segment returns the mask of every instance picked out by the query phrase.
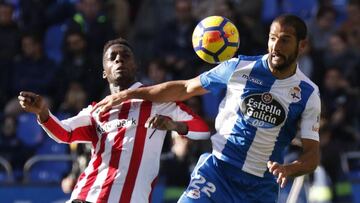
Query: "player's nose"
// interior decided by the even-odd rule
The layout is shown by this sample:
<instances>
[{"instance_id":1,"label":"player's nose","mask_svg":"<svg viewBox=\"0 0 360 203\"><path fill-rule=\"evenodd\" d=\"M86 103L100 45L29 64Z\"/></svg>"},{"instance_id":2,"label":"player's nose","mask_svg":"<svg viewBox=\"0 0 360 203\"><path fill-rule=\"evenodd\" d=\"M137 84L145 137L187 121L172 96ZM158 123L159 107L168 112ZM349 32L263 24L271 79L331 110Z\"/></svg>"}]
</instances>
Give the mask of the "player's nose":
<instances>
[{"instance_id":1,"label":"player's nose","mask_svg":"<svg viewBox=\"0 0 360 203\"><path fill-rule=\"evenodd\" d=\"M120 54L117 54L115 60L116 63L123 63L124 62L123 59Z\"/></svg>"}]
</instances>

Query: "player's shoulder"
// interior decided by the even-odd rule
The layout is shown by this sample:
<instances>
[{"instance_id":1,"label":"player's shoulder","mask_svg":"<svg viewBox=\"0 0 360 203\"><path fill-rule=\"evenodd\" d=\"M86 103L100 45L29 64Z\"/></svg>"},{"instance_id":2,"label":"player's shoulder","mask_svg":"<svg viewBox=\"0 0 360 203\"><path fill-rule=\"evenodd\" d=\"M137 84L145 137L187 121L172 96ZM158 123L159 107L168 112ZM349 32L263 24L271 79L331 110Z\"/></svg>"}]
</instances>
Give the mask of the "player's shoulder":
<instances>
[{"instance_id":1,"label":"player's shoulder","mask_svg":"<svg viewBox=\"0 0 360 203\"><path fill-rule=\"evenodd\" d=\"M261 60L263 59L265 55L256 55L252 56L246 55L238 55L238 60L243 61L256 61Z\"/></svg>"},{"instance_id":2,"label":"player's shoulder","mask_svg":"<svg viewBox=\"0 0 360 203\"><path fill-rule=\"evenodd\" d=\"M239 55L236 57L234 57L222 63L223 66L229 67L233 67L234 69L239 68L242 66L244 66L260 60L260 61L263 60L263 59L265 55L258 55L254 56L244 55Z\"/></svg>"},{"instance_id":3,"label":"player's shoulder","mask_svg":"<svg viewBox=\"0 0 360 203\"><path fill-rule=\"evenodd\" d=\"M298 70L297 73L298 76L301 81L307 84L313 88L317 90L319 89L317 85L318 84L316 84L307 76L300 70Z\"/></svg>"},{"instance_id":4,"label":"player's shoulder","mask_svg":"<svg viewBox=\"0 0 360 203\"><path fill-rule=\"evenodd\" d=\"M313 92L320 97L320 93L318 85L316 84L300 70L299 71L298 69L297 74L301 82L305 84L305 85L302 86L307 87L309 88L305 88Z\"/></svg>"}]
</instances>

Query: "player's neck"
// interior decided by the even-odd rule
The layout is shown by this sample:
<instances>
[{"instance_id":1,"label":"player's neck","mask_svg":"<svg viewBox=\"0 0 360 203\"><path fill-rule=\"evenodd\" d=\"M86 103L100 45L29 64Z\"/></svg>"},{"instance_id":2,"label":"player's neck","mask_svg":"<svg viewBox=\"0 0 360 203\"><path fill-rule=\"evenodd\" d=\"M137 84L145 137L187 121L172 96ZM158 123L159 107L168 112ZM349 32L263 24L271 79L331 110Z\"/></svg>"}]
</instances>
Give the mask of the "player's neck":
<instances>
[{"instance_id":1,"label":"player's neck","mask_svg":"<svg viewBox=\"0 0 360 203\"><path fill-rule=\"evenodd\" d=\"M289 77L290 77L296 73L296 70L297 66L296 62L287 67L282 70L280 70L273 68L269 62L268 61L268 65L271 72L277 79L285 79Z\"/></svg>"},{"instance_id":2,"label":"player's neck","mask_svg":"<svg viewBox=\"0 0 360 203\"><path fill-rule=\"evenodd\" d=\"M124 82L124 84L118 84L110 83L109 86L111 94L120 92L127 89L132 86L135 82L136 81L133 81L129 82Z\"/></svg>"},{"instance_id":3,"label":"player's neck","mask_svg":"<svg viewBox=\"0 0 360 203\"><path fill-rule=\"evenodd\" d=\"M129 88L129 86L126 86L126 87L123 85L119 86L121 85L117 85L112 84L108 85L110 86L110 90L111 94L117 93L124 90Z\"/></svg>"}]
</instances>

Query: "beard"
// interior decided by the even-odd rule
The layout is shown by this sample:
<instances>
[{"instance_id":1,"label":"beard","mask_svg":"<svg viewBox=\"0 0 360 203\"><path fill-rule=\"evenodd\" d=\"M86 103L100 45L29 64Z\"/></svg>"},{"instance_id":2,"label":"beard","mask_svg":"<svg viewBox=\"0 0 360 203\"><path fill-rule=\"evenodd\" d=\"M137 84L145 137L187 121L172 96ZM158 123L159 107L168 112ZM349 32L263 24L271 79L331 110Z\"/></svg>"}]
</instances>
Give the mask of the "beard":
<instances>
[{"instance_id":1,"label":"beard","mask_svg":"<svg viewBox=\"0 0 360 203\"><path fill-rule=\"evenodd\" d=\"M296 48L295 52L287 56L285 56L281 54L277 54L277 56L279 59L280 57L283 62L281 63L273 63L273 59L274 57L270 52L269 55L269 62L272 68L277 70L280 71L286 70L286 69L290 67L290 65L294 63L296 61L298 54L298 49Z\"/></svg>"}]
</instances>

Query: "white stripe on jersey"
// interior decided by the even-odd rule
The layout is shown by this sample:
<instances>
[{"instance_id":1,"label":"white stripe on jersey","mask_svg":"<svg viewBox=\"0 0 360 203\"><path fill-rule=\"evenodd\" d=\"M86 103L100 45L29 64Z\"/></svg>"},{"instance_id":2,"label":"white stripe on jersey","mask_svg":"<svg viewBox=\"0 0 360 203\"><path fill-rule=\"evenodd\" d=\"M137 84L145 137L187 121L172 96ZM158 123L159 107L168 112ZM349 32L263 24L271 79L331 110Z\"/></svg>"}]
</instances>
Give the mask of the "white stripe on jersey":
<instances>
[{"instance_id":1,"label":"white stripe on jersey","mask_svg":"<svg viewBox=\"0 0 360 203\"><path fill-rule=\"evenodd\" d=\"M106 138L104 150L102 154L101 155L102 162L99 167L98 169L98 173L95 181L91 187L88 194L86 198L86 201L92 202L93 200L97 199L100 194L102 186L106 179L109 167L108 167L110 160L112 152L112 148L114 144L114 139L115 137L118 133L118 131L113 131L109 133L108 134ZM111 108L110 113L109 121L118 119L119 114L117 113L112 113L115 111Z\"/></svg>"},{"instance_id":2,"label":"white stripe on jersey","mask_svg":"<svg viewBox=\"0 0 360 203\"><path fill-rule=\"evenodd\" d=\"M96 154L99 153L101 142L99 137L98 141L99 140L96 144L96 145L92 151L92 156L87 166L83 172L80 176L78 181L71 195L70 200L69 199L67 203L70 203L72 199L77 199L81 191L84 187L86 183L88 180L89 174L95 170L93 166L95 161L96 161ZM97 136L99 136L98 133ZM80 179L81 178L83 179Z\"/></svg>"},{"instance_id":3,"label":"white stripe on jersey","mask_svg":"<svg viewBox=\"0 0 360 203\"><path fill-rule=\"evenodd\" d=\"M238 118L238 113L240 106L240 97L243 93L244 85L247 83L241 83L237 80L246 80L241 76L245 74L249 75L255 62L253 61L240 61L235 71L231 77L227 87L226 95L219 105L219 112L215 122L215 127L218 132L211 137L213 148L213 152L216 157L219 158L221 157L221 152L224 148L226 143L229 136L232 132L234 126ZM227 114L223 113L225 107ZM244 67L239 71L238 67Z\"/></svg>"},{"instance_id":4,"label":"white stripe on jersey","mask_svg":"<svg viewBox=\"0 0 360 203\"><path fill-rule=\"evenodd\" d=\"M115 180L113 183L110 193L108 202L119 202L120 198L120 194L122 194L122 191L124 187L125 180L127 176L129 167L130 166L131 156L133 152L134 146L134 142L136 131L136 126L132 128L128 128L125 133L124 138L122 142L123 146L121 155L118 164L118 168ZM134 108L134 105L138 105L132 102L128 118L139 118L140 112L140 108Z\"/></svg>"}]
</instances>

